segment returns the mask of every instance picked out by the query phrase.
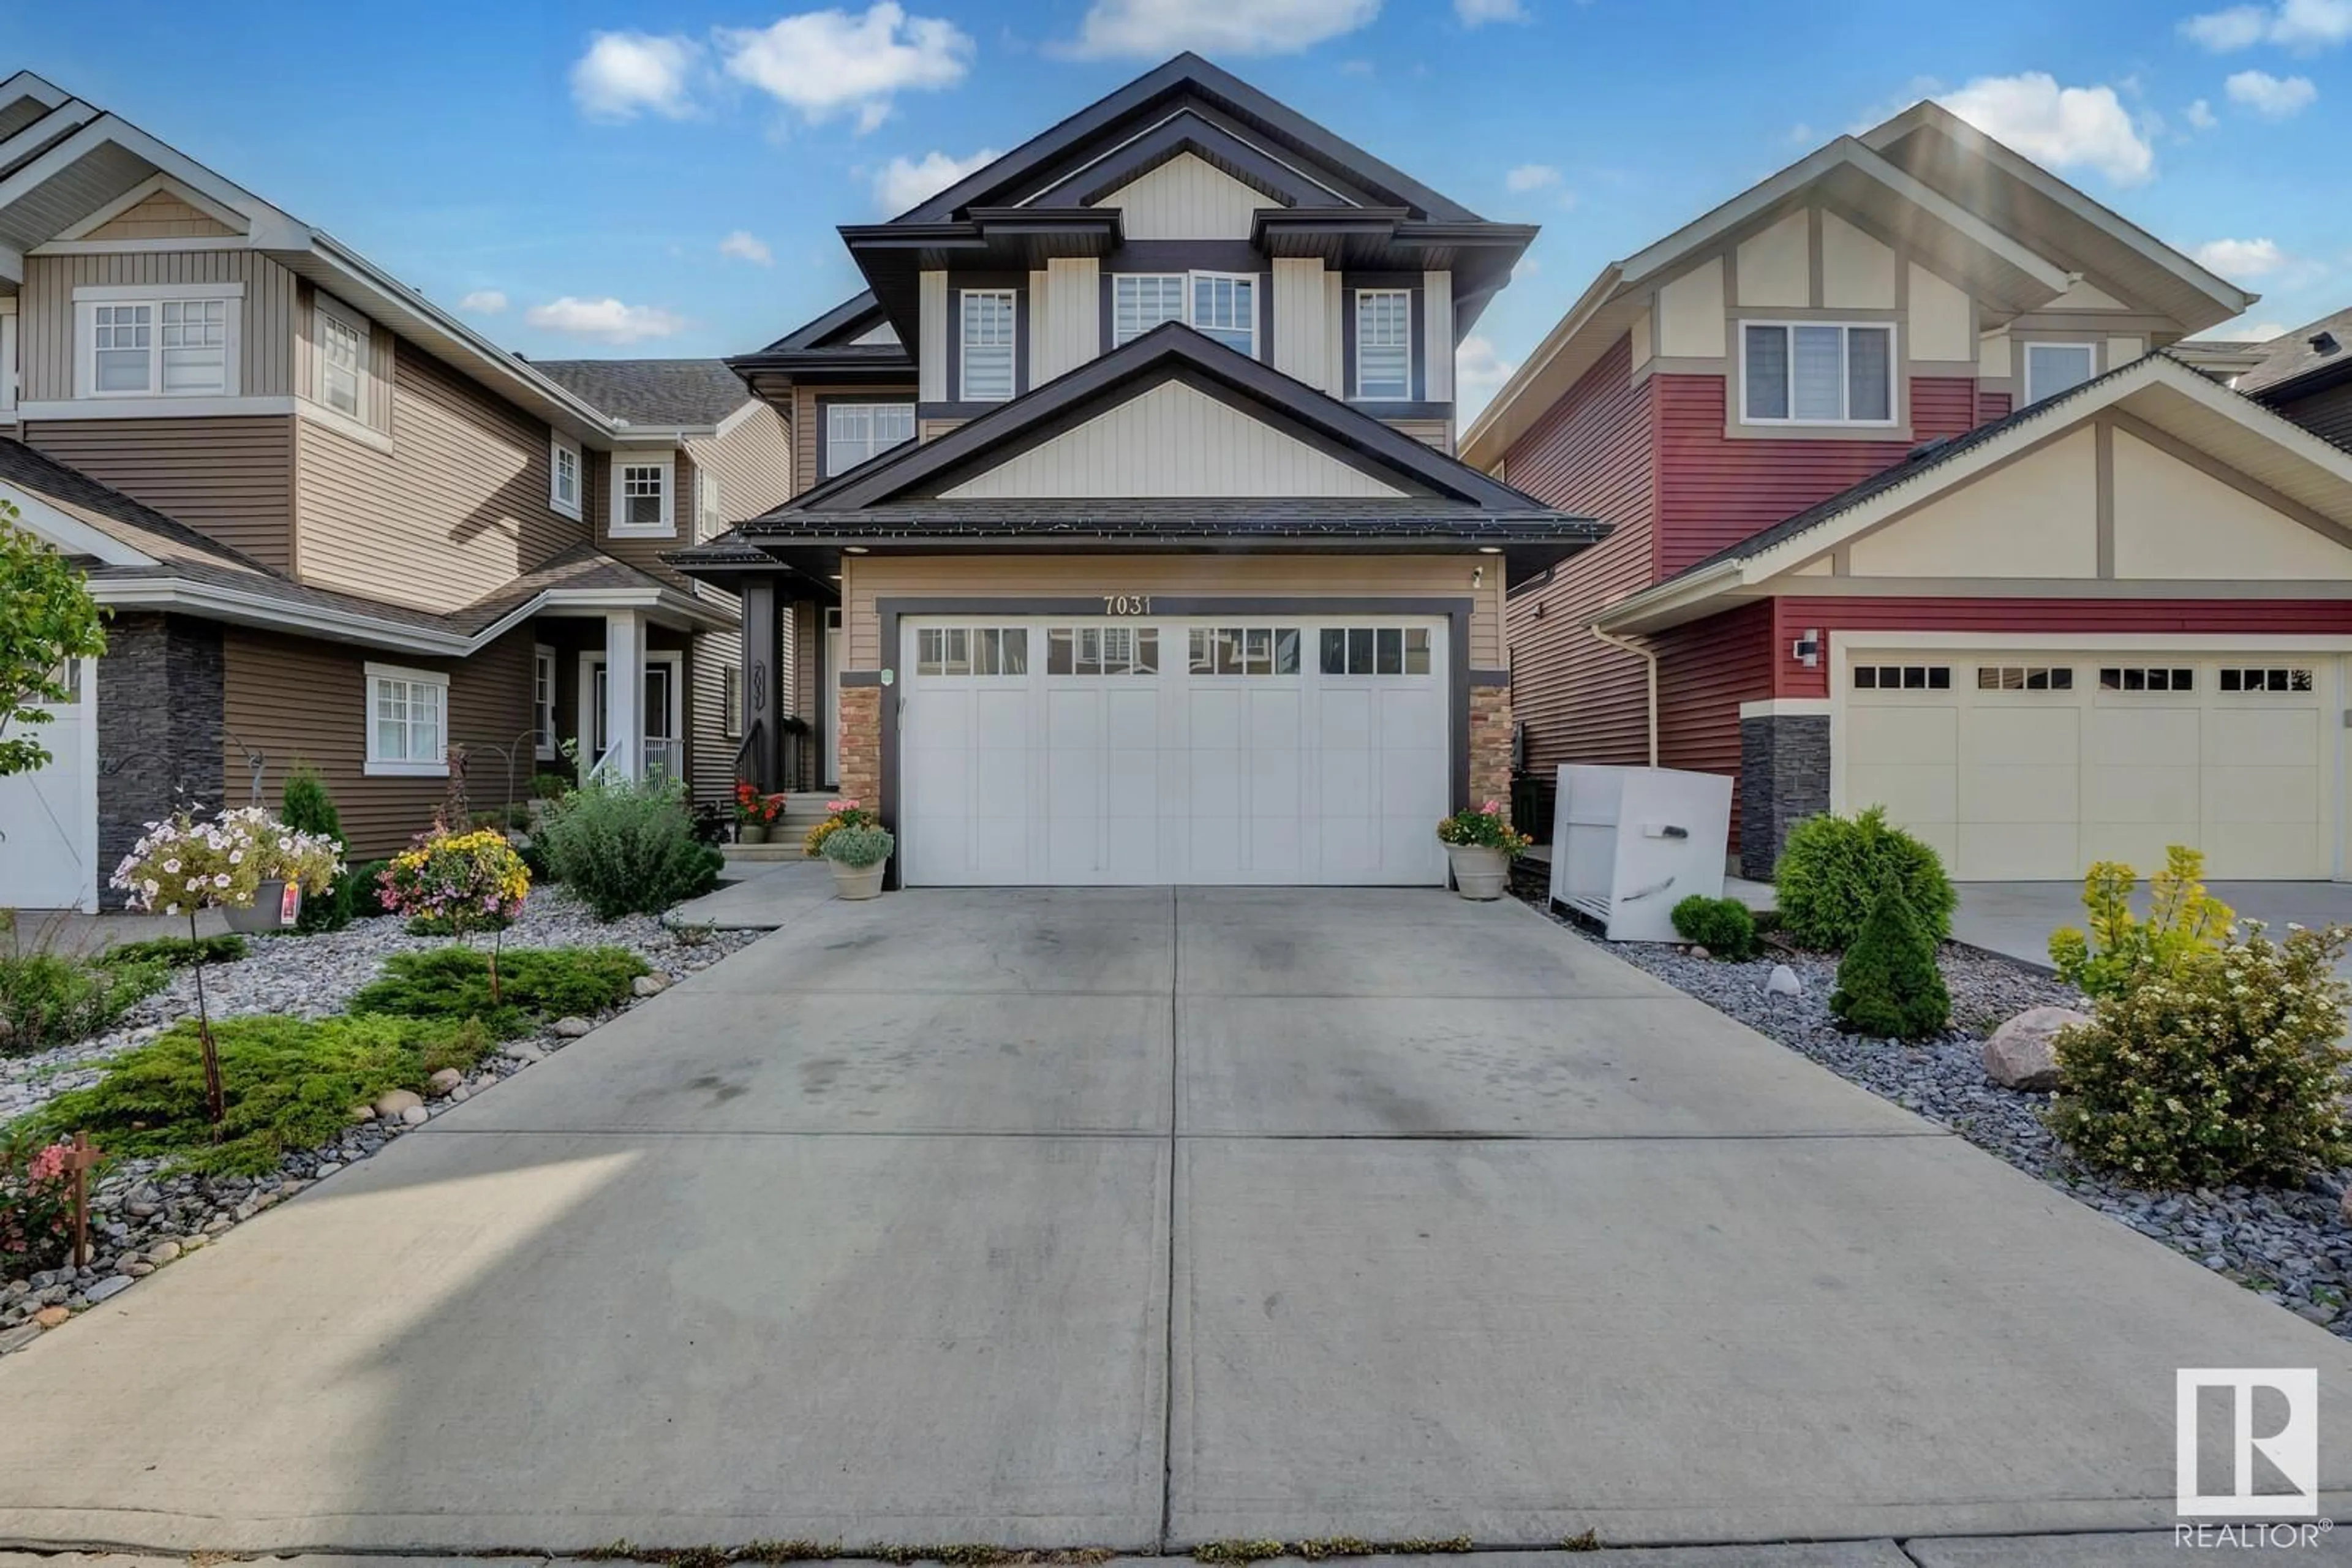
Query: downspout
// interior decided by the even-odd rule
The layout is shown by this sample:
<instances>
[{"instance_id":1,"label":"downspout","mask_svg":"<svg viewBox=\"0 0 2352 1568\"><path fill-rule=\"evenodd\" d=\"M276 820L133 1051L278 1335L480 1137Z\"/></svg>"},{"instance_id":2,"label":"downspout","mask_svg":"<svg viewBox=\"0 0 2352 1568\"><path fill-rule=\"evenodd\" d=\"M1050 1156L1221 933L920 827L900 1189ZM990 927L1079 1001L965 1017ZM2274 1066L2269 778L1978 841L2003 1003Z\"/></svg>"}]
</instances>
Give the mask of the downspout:
<instances>
[{"instance_id":1,"label":"downspout","mask_svg":"<svg viewBox=\"0 0 2352 1568\"><path fill-rule=\"evenodd\" d=\"M1596 639L1608 646L1643 659L1646 668L1646 703L1648 766L1654 768L1660 765L1658 704L1658 658L1655 652L1605 632L1595 623L1588 626L1588 629Z\"/></svg>"}]
</instances>

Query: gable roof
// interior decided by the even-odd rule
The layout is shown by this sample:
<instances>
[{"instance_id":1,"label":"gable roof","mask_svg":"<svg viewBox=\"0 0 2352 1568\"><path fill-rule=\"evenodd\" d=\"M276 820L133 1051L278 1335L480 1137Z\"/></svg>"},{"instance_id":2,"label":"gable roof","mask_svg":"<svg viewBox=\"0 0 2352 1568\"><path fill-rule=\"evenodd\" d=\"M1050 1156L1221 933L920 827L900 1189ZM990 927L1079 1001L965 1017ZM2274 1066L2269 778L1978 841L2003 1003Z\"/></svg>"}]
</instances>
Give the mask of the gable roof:
<instances>
[{"instance_id":1,"label":"gable roof","mask_svg":"<svg viewBox=\"0 0 2352 1568\"><path fill-rule=\"evenodd\" d=\"M1654 630L1719 611L1730 600L1754 596L1781 573L1929 498L1969 482L1989 466L2078 426L2103 410L2118 409L2197 447L2296 502L2352 523L2352 457L2242 394L2221 386L2167 351L2158 351L1955 437L1925 444L1892 466L1604 609L1593 623L1610 630Z\"/></svg>"},{"instance_id":2,"label":"gable roof","mask_svg":"<svg viewBox=\"0 0 2352 1568\"><path fill-rule=\"evenodd\" d=\"M2249 346L2260 357L2255 365L2241 374L2235 384L2238 390L2273 401L2317 390L2352 374L2352 308L2346 308L2275 337Z\"/></svg>"},{"instance_id":3,"label":"gable roof","mask_svg":"<svg viewBox=\"0 0 2352 1568\"><path fill-rule=\"evenodd\" d=\"M672 427L716 426L752 396L743 381L720 359L647 359L644 360L542 360L532 362L540 371L618 420L633 426Z\"/></svg>"},{"instance_id":4,"label":"gable roof","mask_svg":"<svg viewBox=\"0 0 2352 1568\"><path fill-rule=\"evenodd\" d=\"M863 291L757 351L727 360L730 369L761 396L782 403L793 383L913 384L917 374L914 360L904 342L868 343L855 341L878 327L891 324L872 289Z\"/></svg>"}]
</instances>

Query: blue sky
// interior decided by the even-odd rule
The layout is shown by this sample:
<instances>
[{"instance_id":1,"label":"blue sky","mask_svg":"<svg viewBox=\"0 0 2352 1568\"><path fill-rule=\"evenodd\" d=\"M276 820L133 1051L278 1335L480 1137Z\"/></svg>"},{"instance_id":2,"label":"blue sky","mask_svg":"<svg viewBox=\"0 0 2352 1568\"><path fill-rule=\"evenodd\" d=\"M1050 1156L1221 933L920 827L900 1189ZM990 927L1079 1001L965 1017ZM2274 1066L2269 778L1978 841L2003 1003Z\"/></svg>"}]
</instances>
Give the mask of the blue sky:
<instances>
[{"instance_id":1,"label":"blue sky","mask_svg":"<svg viewBox=\"0 0 2352 1568\"><path fill-rule=\"evenodd\" d=\"M2352 237L2338 193L2352 121L2352 1L1986 0L1918 7L1856 1L1766 5L1679 0L908 0L832 10L625 0L206 6L110 0L103 9L0 0L0 68L28 68L142 125L289 211L338 235L507 344L539 357L729 353L759 346L858 288L833 226L877 218L924 193L922 175L1013 144L1188 46L1491 217L1542 223L1545 234L1465 350L1464 384L1477 397L1536 342L1597 272L1819 143L1924 96L1937 96L2153 231L2266 296L2243 326L2289 327L2352 301Z\"/></svg>"}]
</instances>

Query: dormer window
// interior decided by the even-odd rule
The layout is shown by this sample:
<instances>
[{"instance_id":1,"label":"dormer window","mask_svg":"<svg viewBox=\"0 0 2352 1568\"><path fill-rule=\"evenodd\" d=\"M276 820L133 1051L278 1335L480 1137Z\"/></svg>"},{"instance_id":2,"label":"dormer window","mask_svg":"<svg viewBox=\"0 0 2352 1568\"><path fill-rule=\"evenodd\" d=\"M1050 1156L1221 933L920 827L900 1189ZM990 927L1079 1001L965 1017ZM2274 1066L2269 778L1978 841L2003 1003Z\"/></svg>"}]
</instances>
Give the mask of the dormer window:
<instances>
[{"instance_id":1,"label":"dormer window","mask_svg":"<svg viewBox=\"0 0 2352 1568\"><path fill-rule=\"evenodd\" d=\"M2088 342L2030 342L2024 345L2025 382L2024 401L2030 405L2058 395L2092 379L2095 373L2095 349Z\"/></svg>"},{"instance_id":2,"label":"dormer window","mask_svg":"<svg viewBox=\"0 0 2352 1568\"><path fill-rule=\"evenodd\" d=\"M1895 421L1895 369L1892 326L1882 324L1769 322L1742 322L1741 343L1741 406L1745 423L1805 425L1892 425Z\"/></svg>"}]
</instances>

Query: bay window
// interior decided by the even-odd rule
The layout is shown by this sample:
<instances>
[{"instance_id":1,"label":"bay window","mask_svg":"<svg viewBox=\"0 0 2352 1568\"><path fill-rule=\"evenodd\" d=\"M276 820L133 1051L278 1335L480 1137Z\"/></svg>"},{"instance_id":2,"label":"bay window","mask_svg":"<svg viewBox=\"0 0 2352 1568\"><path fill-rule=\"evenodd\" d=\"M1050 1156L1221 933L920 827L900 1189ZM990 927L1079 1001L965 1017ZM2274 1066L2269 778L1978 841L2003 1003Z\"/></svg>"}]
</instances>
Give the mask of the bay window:
<instances>
[{"instance_id":1,"label":"bay window","mask_svg":"<svg viewBox=\"0 0 2352 1568\"><path fill-rule=\"evenodd\" d=\"M1895 422L1894 331L1891 325L1832 322L1778 323L1743 322L1741 332L1742 415L1748 424L1890 425Z\"/></svg>"}]
</instances>

